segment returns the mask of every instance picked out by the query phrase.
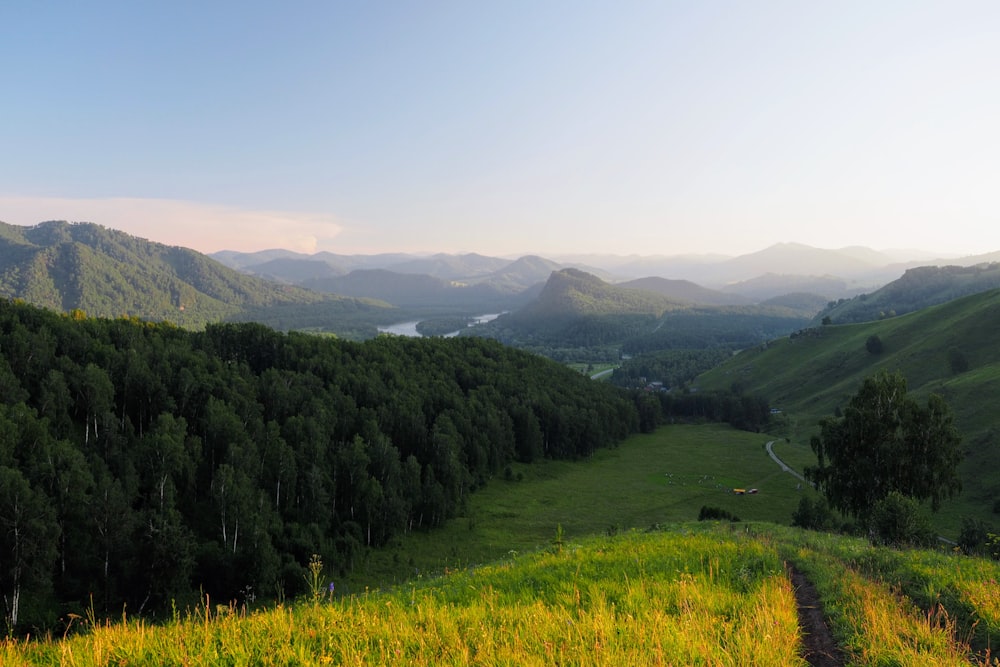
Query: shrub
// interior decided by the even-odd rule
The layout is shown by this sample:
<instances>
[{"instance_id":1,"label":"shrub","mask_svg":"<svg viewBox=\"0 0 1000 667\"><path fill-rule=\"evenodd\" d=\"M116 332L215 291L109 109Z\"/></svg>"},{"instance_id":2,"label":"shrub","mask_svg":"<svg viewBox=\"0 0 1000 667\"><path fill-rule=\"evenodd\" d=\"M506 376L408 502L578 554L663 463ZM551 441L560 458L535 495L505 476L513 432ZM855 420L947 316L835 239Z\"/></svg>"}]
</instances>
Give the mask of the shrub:
<instances>
[{"instance_id":1,"label":"shrub","mask_svg":"<svg viewBox=\"0 0 1000 667\"><path fill-rule=\"evenodd\" d=\"M928 545L933 543L934 535L928 518L922 511L917 501L894 490L875 504L869 522L870 537L873 543L893 547Z\"/></svg>"},{"instance_id":2,"label":"shrub","mask_svg":"<svg viewBox=\"0 0 1000 667\"><path fill-rule=\"evenodd\" d=\"M807 497L801 497L797 510L792 513L792 526L819 531L834 531L838 529L838 520L826 501L820 497L814 500Z\"/></svg>"},{"instance_id":3,"label":"shrub","mask_svg":"<svg viewBox=\"0 0 1000 667\"><path fill-rule=\"evenodd\" d=\"M738 522L740 521L739 517L724 509L716 507L702 506L699 512L698 521L713 520L727 520L733 522Z\"/></svg>"},{"instance_id":4,"label":"shrub","mask_svg":"<svg viewBox=\"0 0 1000 667\"><path fill-rule=\"evenodd\" d=\"M992 527L982 520L966 517L962 521L962 528L958 540L958 545L966 555L988 555L989 551L989 536L992 531Z\"/></svg>"}]
</instances>

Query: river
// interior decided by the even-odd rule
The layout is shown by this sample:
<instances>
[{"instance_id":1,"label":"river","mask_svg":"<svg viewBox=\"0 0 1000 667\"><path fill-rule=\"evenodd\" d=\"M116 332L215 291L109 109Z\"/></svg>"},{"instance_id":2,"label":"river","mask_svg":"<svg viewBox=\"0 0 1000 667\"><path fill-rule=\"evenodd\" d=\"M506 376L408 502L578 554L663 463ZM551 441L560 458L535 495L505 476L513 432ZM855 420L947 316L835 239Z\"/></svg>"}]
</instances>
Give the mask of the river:
<instances>
[{"instance_id":1,"label":"river","mask_svg":"<svg viewBox=\"0 0 1000 667\"><path fill-rule=\"evenodd\" d=\"M401 322L378 328L378 332L413 337L423 337L417 330L417 325L421 320L409 321ZM493 320L504 313L496 313L494 314L487 314L470 317L472 324L482 324ZM457 335L461 332L457 330L444 335L446 337L452 337Z\"/></svg>"}]
</instances>

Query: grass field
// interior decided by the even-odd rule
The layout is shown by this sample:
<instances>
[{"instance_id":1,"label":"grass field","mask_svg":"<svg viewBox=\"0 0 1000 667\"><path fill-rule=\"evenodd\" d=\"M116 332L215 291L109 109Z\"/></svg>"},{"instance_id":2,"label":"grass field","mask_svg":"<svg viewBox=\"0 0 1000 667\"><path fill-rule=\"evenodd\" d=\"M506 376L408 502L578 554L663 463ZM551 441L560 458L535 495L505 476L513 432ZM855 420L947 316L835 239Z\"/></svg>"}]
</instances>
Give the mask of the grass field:
<instances>
[{"instance_id":1,"label":"grass field","mask_svg":"<svg viewBox=\"0 0 1000 667\"><path fill-rule=\"evenodd\" d=\"M788 525L802 495L816 492L784 471L769 458L764 447L770 436L743 432L724 425L669 425L652 434L632 436L616 449L600 450L584 462L546 461L528 466L513 466L515 482L497 478L471 496L466 514L451 521L443 528L429 533L414 532L384 550L372 552L345 584L355 591L406 581L414 576L503 559L514 553L526 553L550 545L560 527L567 541L588 535L601 535L673 522L696 520L702 505L722 508L745 520L769 521ZM732 488L759 489L757 495L733 495ZM787 445L780 455L794 454L793 461L803 459Z\"/></svg>"}]
</instances>

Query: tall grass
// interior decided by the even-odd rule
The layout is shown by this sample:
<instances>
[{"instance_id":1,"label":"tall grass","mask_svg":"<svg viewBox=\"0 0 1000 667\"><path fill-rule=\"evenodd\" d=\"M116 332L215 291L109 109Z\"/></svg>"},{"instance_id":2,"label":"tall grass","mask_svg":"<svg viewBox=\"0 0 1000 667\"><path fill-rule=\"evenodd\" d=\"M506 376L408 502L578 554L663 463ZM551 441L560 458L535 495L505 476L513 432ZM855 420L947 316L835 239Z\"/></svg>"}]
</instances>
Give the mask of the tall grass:
<instances>
[{"instance_id":1,"label":"tall grass","mask_svg":"<svg viewBox=\"0 0 1000 667\"><path fill-rule=\"evenodd\" d=\"M368 592L332 601L318 594L298 603L254 612L205 600L197 608L178 613L162 627L124 616L112 622L78 618L83 631L64 638L0 641L0 665L63 665L80 667L134 665L804 665L794 590L784 571L788 560L814 582L833 633L852 665L1000 665L992 652L1000 603L1000 563L929 550L894 551L856 539L767 524L710 524L704 522L672 525L668 531L629 531L608 537L568 538L558 531L548 548L488 565L409 582L386 592Z\"/></svg>"},{"instance_id":2,"label":"tall grass","mask_svg":"<svg viewBox=\"0 0 1000 667\"><path fill-rule=\"evenodd\" d=\"M347 664L356 665L658 665L801 665L794 595L775 549L760 541L726 533L700 532L692 533L625 534L611 539L591 539L565 548L402 587L390 593L362 595L332 603L309 602L252 614L207 604L159 628L134 620L93 626L85 634L62 641L3 644L0 655L4 665L120 665L124 664L299 665Z\"/></svg>"},{"instance_id":3,"label":"tall grass","mask_svg":"<svg viewBox=\"0 0 1000 667\"><path fill-rule=\"evenodd\" d=\"M807 574L819 590L837 638L857 664L941 665L962 664L1000 665L991 649L997 638L997 612L1000 607L1000 563L947 552L919 549L898 550L872 546L863 540L774 526L758 528L779 542L782 554Z\"/></svg>"}]
</instances>

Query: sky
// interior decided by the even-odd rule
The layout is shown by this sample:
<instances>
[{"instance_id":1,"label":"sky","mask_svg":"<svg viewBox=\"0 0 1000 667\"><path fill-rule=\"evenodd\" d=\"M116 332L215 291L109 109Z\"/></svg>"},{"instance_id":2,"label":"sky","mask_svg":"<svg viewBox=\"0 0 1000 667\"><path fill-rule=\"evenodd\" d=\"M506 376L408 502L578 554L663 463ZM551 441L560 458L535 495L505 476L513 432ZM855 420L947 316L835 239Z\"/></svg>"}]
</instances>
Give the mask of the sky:
<instances>
[{"instance_id":1,"label":"sky","mask_svg":"<svg viewBox=\"0 0 1000 667\"><path fill-rule=\"evenodd\" d=\"M464 0L119 1L35 0L0 4L0 221L26 226L53 219L93 222L155 241L205 251L285 248L301 252L475 252L495 256L604 253L625 255L742 254L787 241L822 247L911 248L952 255L1000 251L1000 4L994 1L806 1Z\"/></svg>"}]
</instances>

